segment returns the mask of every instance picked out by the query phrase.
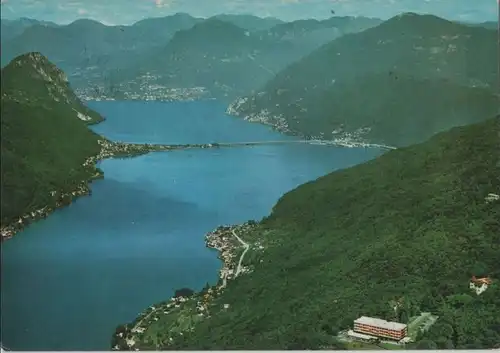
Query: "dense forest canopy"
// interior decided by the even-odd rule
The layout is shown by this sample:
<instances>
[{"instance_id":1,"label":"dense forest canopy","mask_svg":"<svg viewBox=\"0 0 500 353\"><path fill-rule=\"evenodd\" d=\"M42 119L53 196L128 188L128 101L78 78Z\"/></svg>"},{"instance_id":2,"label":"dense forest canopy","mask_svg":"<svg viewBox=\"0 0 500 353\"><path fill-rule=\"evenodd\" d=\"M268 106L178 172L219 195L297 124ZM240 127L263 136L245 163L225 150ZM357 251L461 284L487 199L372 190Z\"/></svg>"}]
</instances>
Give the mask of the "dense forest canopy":
<instances>
[{"instance_id":1,"label":"dense forest canopy","mask_svg":"<svg viewBox=\"0 0 500 353\"><path fill-rule=\"evenodd\" d=\"M2 70L1 99L1 224L5 225L26 214L42 207L53 205L55 200L50 192L56 191L61 192L74 190L77 184L90 178L92 174L82 166L87 157L99 154L98 136L87 128L87 124L103 120L100 116L83 105L70 89L65 74L38 53L27 53L16 58ZM88 120L82 120L78 114Z\"/></svg>"},{"instance_id":2,"label":"dense forest canopy","mask_svg":"<svg viewBox=\"0 0 500 353\"><path fill-rule=\"evenodd\" d=\"M491 348L500 341L500 202L488 200L488 194L500 191L500 116L485 122L440 133L424 143L391 151L376 159L354 167L333 173L303 185L283 196L275 206L271 215L263 220L252 232L240 235L248 242L263 244L265 250L250 249L244 263L254 271L234 280L214 302L215 313L196 324L194 330L176 338L173 349L309 349L323 347L345 347L334 339L337 331L351 327L353 320L363 315L405 322L425 311L439 317L437 321L425 334L420 334L411 348ZM480 296L469 288L470 278L474 276L490 276L494 282ZM404 303L396 313L392 307L395 301ZM159 341L169 332L160 330L156 334ZM223 304L230 304L229 310L222 310ZM139 347L148 348L148 342L142 342Z\"/></svg>"}]
</instances>

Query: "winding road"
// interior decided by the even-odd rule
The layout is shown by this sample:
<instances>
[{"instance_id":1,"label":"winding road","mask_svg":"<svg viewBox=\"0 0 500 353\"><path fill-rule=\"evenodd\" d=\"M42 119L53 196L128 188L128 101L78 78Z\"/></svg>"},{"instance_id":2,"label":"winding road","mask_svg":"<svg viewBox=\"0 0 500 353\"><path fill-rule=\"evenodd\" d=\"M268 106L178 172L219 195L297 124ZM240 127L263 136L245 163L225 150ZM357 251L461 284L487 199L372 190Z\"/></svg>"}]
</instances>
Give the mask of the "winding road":
<instances>
[{"instance_id":1,"label":"winding road","mask_svg":"<svg viewBox=\"0 0 500 353\"><path fill-rule=\"evenodd\" d=\"M232 232L233 236L235 236L237 239L245 248L243 252L240 257L236 271L235 276L235 277L238 276L241 271L242 267L242 262L246 253L249 249L250 248L249 244L243 241L236 233L233 228Z\"/></svg>"}]
</instances>

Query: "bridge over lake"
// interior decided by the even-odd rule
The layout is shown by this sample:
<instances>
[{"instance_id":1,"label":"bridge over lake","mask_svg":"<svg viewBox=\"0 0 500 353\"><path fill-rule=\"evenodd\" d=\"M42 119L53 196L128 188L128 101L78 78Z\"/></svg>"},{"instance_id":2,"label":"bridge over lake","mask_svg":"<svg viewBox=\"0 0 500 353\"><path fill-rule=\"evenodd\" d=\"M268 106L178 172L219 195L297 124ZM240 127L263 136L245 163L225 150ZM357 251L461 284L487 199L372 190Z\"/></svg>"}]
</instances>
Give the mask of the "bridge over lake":
<instances>
[{"instance_id":1,"label":"bridge over lake","mask_svg":"<svg viewBox=\"0 0 500 353\"><path fill-rule=\"evenodd\" d=\"M267 145L290 144L308 144L329 146L346 147L357 147L374 148L391 149L395 149L395 147L376 144L338 140L276 140L272 141L259 141L237 142L217 142L205 144L195 144L173 145L168 145L172 148L206 148L229 147L246 146Z\"/></svg>"}]
</instances>

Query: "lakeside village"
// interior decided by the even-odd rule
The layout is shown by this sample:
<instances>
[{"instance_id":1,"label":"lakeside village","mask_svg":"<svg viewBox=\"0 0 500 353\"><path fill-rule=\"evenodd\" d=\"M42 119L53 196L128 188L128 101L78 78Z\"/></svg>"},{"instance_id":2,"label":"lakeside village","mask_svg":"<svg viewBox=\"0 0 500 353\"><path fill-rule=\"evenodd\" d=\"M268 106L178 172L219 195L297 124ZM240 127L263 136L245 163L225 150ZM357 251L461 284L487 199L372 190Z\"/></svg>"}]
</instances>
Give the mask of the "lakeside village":
<instances>
[{"instance_id":1,"label":"lakeside village","mask_svg":"<svg viewBox=\"0 0 500 353\"><path fill-rule=\"evenodd\" d=\"M206 286L199 294L187 289L178 290L171 299L150 307L138 316L135 321L129 324L118 326L112 339L112 350L140 350L163 349L174 344L175 340L188 332L194 331L195 324L221 310L230 310L230 304L221 303L217 304L213 302L223 291L229 281L242 274L252 272L252 267L240 265L247 249L251 248L254 251L261 251L265 248L258 240L250 245L245 243L237 234L245 239L245 234L249 234L256 225L252 220L240 226L221 226L205 236L206 247L219 251L219 258L224 262L219 274L219 280L216 286ZM350 349L405 349L406 344L417 341L419 334L428 331L439 317L429 312L423 312L418 315L410 318L407 323L393 322L374 317L362 316L354 320L352 326L339 332L336 337L340 342L344 342ZM469 288L479 296L486 291L493 281L490 277L478 278L474 276L470 279ZM404 305L404 298L389 302L396 315Z\"/></svg>"},{"instance_id":2,"label":"lakeside village","mask_svg":"<svg viewBox=\"0 0 500 353\"><path fill-rule=\"evenodd\" d=\"M117 142L113 142L103 139L97 141L101 147L99 154L89 157L83 162L82 167L89 172L90 177L77 183L73 190L67 191L59 191L55 190L50 192L50 197L52 201L50 204L22 215L18 220L0 229L1 239L2 241L10 238L20 231L26 226L41 218L45 218L56 209L70 204L78 197L91 194L89 183L90 181L104 177L102 173L96 166L97 162L106 158L125 158L147 153L153 151L165 151L178 148L183 146L158 145L150 144L136 144Z\"/></svg>"},{"instance_id":3,"label":"lakeside village","mask_svg":"<svg viewBox=\"0 0 500 353\"><path fill-rule=\"evenodd\" d=\"M396 147L379 144L370 143L363 137L372 130L369 127L361 128L351 132L345 131L342 125L331 132L331 138L324 133L318 135L304 136L290 128L287 120L281 115L274 115L269 110L265 109L255 113L245 113L241 111L243 106L248 102L248 97L243 97L237 99L230 104L226 110L226 114L241 117L246 121L270 126L276 131L289 135L300 136L307 140L316 141L314 144L341 146L343 147L352 148L358 147L371 148L396 149Z\"/></svg>"},{"instance_id":4,"label":"lakeside village","mask_svg":"<svg viewBox=\"0 0 500 353\"><path fill-rule=\"evenodd\" d=\"M233 226L220 226L205 236L206 247L217 250L219 254L218 258L222 260L222 267L219 271L219 282L214 286L206 286L202 291L197 293L187 290L191 293L177 295L166 301L150 307L144 312L139 315L135 321L129 324L119 326L113 336L112 343L112 350L126 350L157 349L172 345L176 337L183 336L185 332L194 331L194 325L205 318L209 318L212 312L216 310L230 310L230 304L223 304L219 307L212 302L222 293L228 282L241 275L252 272L251 268L241 264L246 251L250 246L239 239L236 232L244 238L256 224L252 220L241 225ZM148 331L153 331L159 327L164 334L160 342L147 341L154 335L149 335ZM252 246L252 250L261 251L265 248L260 242L255 242Z\"/></svg>"},{"instance_id":5,"label":"lakeside village","mask_svg":"<svg viewBox=\"0 0 500 353\"><path fill-rule=\"evenodd\" d=\"M120 83L115 85L111 84L106 86L102 83L92 85L90 82L83 87L75 88L75 94L81 99L86 101L91 100L99 101L104 100L113 100L117 99L128 100L155 101L192 101L211 98L208 90L204 87L177 88L169 87L159 84L158 81L162 76L155 75L148 72L132 80Z\"/></svg>"}]
</instances>

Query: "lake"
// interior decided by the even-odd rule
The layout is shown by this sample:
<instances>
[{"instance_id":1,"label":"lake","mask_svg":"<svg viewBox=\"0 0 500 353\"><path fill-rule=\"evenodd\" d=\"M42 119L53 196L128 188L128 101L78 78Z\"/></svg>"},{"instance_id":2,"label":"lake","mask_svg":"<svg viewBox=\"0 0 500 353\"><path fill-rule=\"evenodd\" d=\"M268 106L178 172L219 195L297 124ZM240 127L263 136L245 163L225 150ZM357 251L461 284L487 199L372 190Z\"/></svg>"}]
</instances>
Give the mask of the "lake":
<instances>
[{"instance_id":1,"label":"lake","mask_svg":"<svg viewBox=\"0 0 500 353\"><path fill-rule=\"evenodd\" d=\"M284 144L152 153L134 158L105 160L99 164L106 178L92 183L92 196L80 198L71 205L32 225L2 245L2 344L14 350L110 350L111 336L117 325L131 321L148 306L170 298L175 290L185 286L199 291L207 282L215 285L220 264L216 252L205 247L204 234L223 224L241 223L251 219L259 220L268 214L281 195L303 183L315 179L336 169L348 167L381 155L380 150L300 144ZM89 102L89 106L104 115L108 120L92 128L97 132L113 140L142 143L196 143L283 140L296 139L273 131L268 127L227 116L224 112L225 106L216 101L180 102Z\"/></svg>"}]
</instances>

